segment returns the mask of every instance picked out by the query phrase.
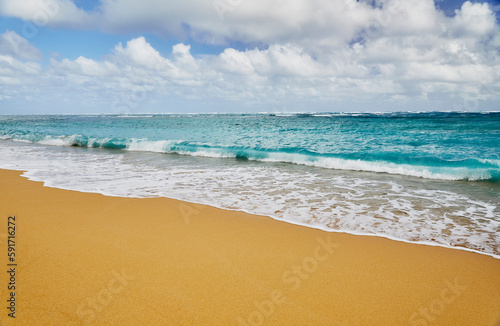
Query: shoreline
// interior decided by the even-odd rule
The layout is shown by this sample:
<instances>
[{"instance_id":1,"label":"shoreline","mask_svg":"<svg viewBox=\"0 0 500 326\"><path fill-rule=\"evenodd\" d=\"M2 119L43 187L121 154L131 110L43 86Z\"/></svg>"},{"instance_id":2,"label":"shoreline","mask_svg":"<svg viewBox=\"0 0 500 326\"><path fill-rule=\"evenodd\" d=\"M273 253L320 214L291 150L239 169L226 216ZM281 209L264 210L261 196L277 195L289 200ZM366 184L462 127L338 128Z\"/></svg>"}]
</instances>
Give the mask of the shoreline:
<instances>
[{"instance_id":1,"label":"shoreline","mask_svg":"<svg viewBox=\"0 0 500 326\"><path fill-rule=\"evenodd\" d=\"M175 324L198 325L302 325L306 324L383 325L494 325L500 314L500 261L486 254L445 247L392 240L376 235L366 236L326 231L271 218L165 198L143 198L115 197L42 186L42 182L29 180L13 170L0 170L0 215L5 225L0 234L6 234L7 216L14 215L18 218L18 250L19 256L17 318L13 323L6 315L6 308L0 316L0 322L6 325L54 324L77 325L154 325ZM8 283L7 274L0 277L2 289ZM2 290L2 300L6 299L6 291ZM6 252L4 241L0 251ZM6 254L1 260L5 267Z\"/></svg>"},{"instance_id":2,"label":"shoreline","mask_svg":"<svg viewBox=\"0 0 500 326\"><path fill-rule=\"evenodd\" d=\"M382 234L364 233L347 230L342 230L330 229L320 226L311 225L290 220L281 219L271 215L256 214L244 209L234 209L223 207L213 204L195 202L173 197L150 197L128 196L122 196L101 192L87 191L77 190L45 185L45 181L33 179L29 176L25 176L26 170L4 169L6 170L22 172L20 176L30 181L43 183L45 187L91 194L99 194L108 197L141 199L144 198L165 198L198 205L204 205L223 210L246 213L246 214L264 216L280 222L288 223L294 225L323 231L331 233L340 233L358 236L378 237L386 239L405 243L445 248L450 249L461 250L491 257L500 260L500 254L484 252L466 247L448 245L436 242L426 241L412 241L399 238L388 235Z\"/></svg>"}]
</instances>

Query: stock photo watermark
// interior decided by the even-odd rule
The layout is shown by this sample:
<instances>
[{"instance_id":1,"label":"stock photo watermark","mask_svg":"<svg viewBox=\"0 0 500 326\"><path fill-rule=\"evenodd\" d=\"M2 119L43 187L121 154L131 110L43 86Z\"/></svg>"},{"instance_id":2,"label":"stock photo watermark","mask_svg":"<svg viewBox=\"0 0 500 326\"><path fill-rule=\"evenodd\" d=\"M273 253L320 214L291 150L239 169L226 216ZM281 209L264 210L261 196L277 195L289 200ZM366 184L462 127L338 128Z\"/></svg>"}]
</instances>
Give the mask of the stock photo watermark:
<instances>
[{"instance_id":1,"label":"stock photo watermark","mask_svg":"<svg viewBox=\"0 0 500 326\"><path fill-rule=\"evenodd\" d=\"M382 10L375 11L371 11L371 17L372 19L368 25L365 30L366 36L372 37L381 33L382 29L388 27L401 9L401 2L397 1L393 2L385 8L382 8Z\"/></svg>"},{"instance_id":2,"label":"stock photo watermark","mask_svg":"<svg viewBox=\"0 0 500 326\"><path fill-rule=\"evenodd\" d=\"M438 320L439 316L443 314L445 308L457 300L468 287L469 286L463 284L457 277L451 283L448 279L444 281L445 285L436 297L425 305L419 307L417 311L412 314L409 318L409 324L413 326L424 326L429 325Z\"/></svg>"},{"instance_id":3,"label":"stock photo watermark","mask_svg":"<svg viewBox=\"0 0 500 326\"><path fill-rule=\"evenodd\" d=\"M317 271L321 263L327 261L330 256L334 254L336 249L341 245L332 241L331 234L325 238L317 238L317 244L310 256L303 258L301 262L292 266L291 268L283 272L281 279L287 290L287 294L290 295L295 291L300 290L301 285L311 277L313 273ZM245 317L239 315L236 319L237 325L244 326L256 326L263 325L270 320L271 317L278 307L286 301L286 294L282 291L277 289L272 291L266 299L254 302L255 309Z\"/></svg>"},{"instance_id":4,"label":"stock photo watermark","mask_svg":"<svg viewBox=\"0 0 500 326\"><path fill-rule=\"evenodd\" d=\"M231 12L233 11L245 1L243 0L216 0L212 2L214 9L218 16L221 21L225 20L224 19L224 14L227 12Z\"/></svg>"},{"instance_id":5,"label":"stock photo watermark","mask_svg":"<svg viewBox=\"0 0 500 326\"><path fill-rule=\"evenodd\" d=\"M185 202L187 203L181 202L178 207L182 217L186 224L190 224L192 216L196 216L200 214L201 212L205 207L204 205L191 203Z\"/></svg>"},{"instance_id":6,"label":"stock photo watermark","mask_svg":"<svg viewBox=\"0 0 500 326\"><path fill-rule=\"evenodd\" d=\"M116 297L116 296L126 289L136 277L128 273L126 269L122 269L120 273L113 269L111 273L113 275L105 286L93 296L87 297L86 301L77 307L76 313L81 320L86 324L88 324L94 320L100 312L101 313Z\"/></svg>"},{"instance_id":7,"label":"stock photo watermark","mask_svg":"<svg viewBox=\"0 0 500 326\"><path fill-rule=\"evenodd\" d=\"M452 108L456 111L477 111L480 107L480 103L483 99L489 95L494 95L498 93L492 86L485 84L484 80L480 80L479 85L477 91L474 96L464 97L460 103L456 103ZM484 98L479 98L482 96Z\"/></svg>"},{"instance_id":8,"label":"stock photo watermark","mask_svg":"<svg viewBox=\"0 0 500 326\"><path fill-rule=\"evenodd\" d=\"M220 21L224 21L225 17L224 18L225 13L230 12L232 12L244 2L244 0L215 0L211 3L214 9L220 20ZM279 5L285 3L284 0L275 0L271 2L273 2L278 4Z\"/></svg>"},{"instance_id":9,"label":"stock photo watermark","mask_svg":"<svg viewBox=\"0 0 500 326\"><path fill-rule=\"evenodd\" d=\"M7 253L7 258L6 271L8 275L8 282L6 287L8 291L7 296L7 311L8 309L7 317L15 319L17 310L16 310L18 302L17 292L18 284L16 280L17 279L18 267L17 253L16 249L17 241L16 236L17 234L16 223L17 225L16 216L12 215L7 217L7 233L6 237Z\"/></svg>"},{"instance_id":10,"label":"stock photo watermark","mask_svg":"<svg viewBox=\"0 0 500 326\"><path fill-rule=\"evenodd\" d=\"M60 10L59 1L53 0L39 0L37 3L39 9L35 12L31 18L33 22L27 21L23 24L21 32L22 36L27 39L33 38L37 35L39 31L38 27L42 27L48 24L50 18L52 18L56 16Z\"/></svg>"},{"instance_id":11,"label":"stock photo watermark","mask_svg":"<svg viewBox=\"0 0 500 326\"><path fill-rule=\"evenodd\" d=\"M113 243L114 247L122 251L126 252L130 255L135 255L140 256L144 258L149 258L153 256L165 248L166 244L164 241L154 242L156 243L146 249L137 246L129 240L123 239ZM185 202L180 202L177 207L184 222L188 226L191 222L191 217L199 215L206 206ZM168 223L166 227L168 228Z\"/></svg>"},{"instance_id":12,"label":"stock photo watermark","mask_svg":"<svg viewBox=\"0 0 500 326\"><path fill-rule=\"evenodd\" d=\"M130 274L128 270L122 269L120 273L116 270L112 270L110 279L104 287L94 295L86 298L85 302L81 303L76 309L76 313L79 319L85 324L89 324L95 320L99 313L103 312L107 306L111 304L115 300L117 296L129 287L132 282L136 279L136 275ZM139 255L144 258L148 258L164 248L164 242L159 242L145 250L131 244L126 240L114 243L114 247L120 250L126 251L130 255ZM197 204L186 203L180 202L177 207L183 221L188 225L191 221L191 217L199 215L205 206Z\"/></svg>"}]
</instances>

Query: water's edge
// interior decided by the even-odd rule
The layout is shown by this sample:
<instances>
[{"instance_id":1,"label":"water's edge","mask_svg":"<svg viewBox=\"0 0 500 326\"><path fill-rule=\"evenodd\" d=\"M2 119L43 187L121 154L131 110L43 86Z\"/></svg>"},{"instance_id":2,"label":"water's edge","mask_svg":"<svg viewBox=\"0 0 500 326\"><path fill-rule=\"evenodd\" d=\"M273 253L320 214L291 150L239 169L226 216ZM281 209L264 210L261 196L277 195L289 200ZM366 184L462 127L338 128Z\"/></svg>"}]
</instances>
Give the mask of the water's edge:
<instances>
[{"instance_id":1,"label":"water's edge","mask_svg":"<svg viewBox=\"0 0 500 326\"><path fill-rule=\"evenodd\" d=\"M23 172L19 175L33 182L42 182L44 187L84 193L98 194L109 197L134 198L167 198L187 203L204 205L228 211L243 212L252 215L264 216L272 219L278 221L291 224L309 228L316 229L327 232L338 233L343 233L358 236L370 236L383 238L399 242L445 248L465 251L488 256L500 260L500 255L496 255L491 253L487 253L464 247L454 246L434 242L422 241L411 241L394 237L384 234L377 234L357 232L348 230L338 230L302 223L296 221L283 219L270 215L257 214L241 209L232 209L215 205L212 203L189 201L184 199L176 198L172 196L168 197L162 196L151 197L131 196L119 196L108 193L95 191L85 191L61 187L52 186L48 186L44 180L38 179L28 175L31 172L23 169L3 169L7 170Z\"/></svg>"}]
</instances>

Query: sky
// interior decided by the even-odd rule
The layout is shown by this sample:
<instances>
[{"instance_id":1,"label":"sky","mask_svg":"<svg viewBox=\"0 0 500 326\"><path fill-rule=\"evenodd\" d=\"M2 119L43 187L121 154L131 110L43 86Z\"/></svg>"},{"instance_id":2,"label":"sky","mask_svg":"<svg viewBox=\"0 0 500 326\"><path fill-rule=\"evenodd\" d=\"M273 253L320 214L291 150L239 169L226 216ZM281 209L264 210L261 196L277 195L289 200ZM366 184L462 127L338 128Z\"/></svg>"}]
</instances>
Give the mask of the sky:
<instances>
[{"instance_id":1,"label":"sky","mask_svg":"<svg viewBox=\"0 0 500 326\"><path fill-rule=\"evenodd\" d=\"M146 0L0 0L0 114L188 113L197 112L320 112L451 111L500 111L500 1L420 0Z\"/></svg>"}]
</instances>

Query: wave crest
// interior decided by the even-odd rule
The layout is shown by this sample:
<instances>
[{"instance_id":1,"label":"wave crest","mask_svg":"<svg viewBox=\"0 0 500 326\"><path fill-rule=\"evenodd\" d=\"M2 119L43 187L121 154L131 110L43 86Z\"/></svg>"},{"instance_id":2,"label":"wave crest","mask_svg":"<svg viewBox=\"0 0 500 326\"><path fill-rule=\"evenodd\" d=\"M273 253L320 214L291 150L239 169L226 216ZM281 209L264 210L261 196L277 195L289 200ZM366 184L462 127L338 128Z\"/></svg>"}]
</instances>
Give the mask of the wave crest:
<instances>
[{"instance_id":1,"label":"wave crest","mask_svg":"<svg viewBox=\"0 0 500 326\"><path fill-rule=\"evenodd\" d=\"M66 136L49 136L37 137L32 135L27 137L4 136L0 138L23 142L30 142L44 145L57 146L71 146L93 148L120 149L129 151L174 154L214 158L229 158L274 163L283 163L296 164L331 169L392 174L439 180L489 181L496 182L500 181L500 165L500 160L486 159L476 159L477 168L454 166L441 166L404 164L381 160L368 160L345 158L310 152L306 150L285 148L281 150L272 150L252 148L246 148L235 146L220 146L204 143L192 142L180 140L162 140L154 141L146 139L126 138L110 138L88 137L78 134Z\"/></svg>"}]
</instances>

